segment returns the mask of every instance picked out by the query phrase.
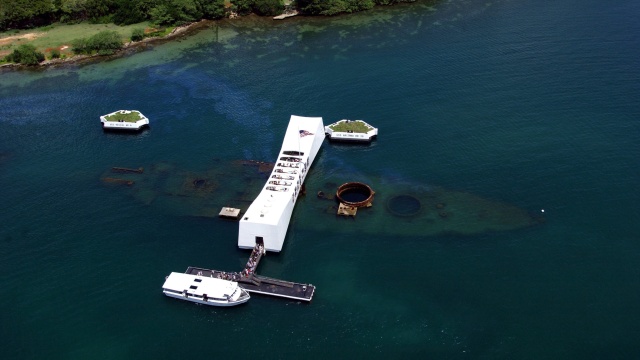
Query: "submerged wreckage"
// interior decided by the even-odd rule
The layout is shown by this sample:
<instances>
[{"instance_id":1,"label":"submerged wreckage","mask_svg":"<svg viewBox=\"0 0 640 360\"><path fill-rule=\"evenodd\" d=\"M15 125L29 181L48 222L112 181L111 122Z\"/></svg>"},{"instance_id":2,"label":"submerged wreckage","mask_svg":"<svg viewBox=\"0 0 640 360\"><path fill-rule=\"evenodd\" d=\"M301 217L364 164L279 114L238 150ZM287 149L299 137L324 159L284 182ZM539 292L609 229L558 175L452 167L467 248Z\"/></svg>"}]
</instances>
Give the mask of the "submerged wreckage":
<instances>
[{"instance_id":1,"label":"submerged wreckage","mask_svg":"<svg viewBox=\"0 0 640 360\"><path fill-rule=\"evenodd\" d=\"M544 221L539 215L505 202L484 198L475 194L412 182L399 183L395 180L370 176L363 181L375 191L375 206L358 211L355 221L337 215L340 204L336 199L336 193L339 186L354 179L348 175L315 174L306 180L306 188L300 187L300 193L308 192L307 196L298 198L299 205L296 209L296 226L330 232L351 232L386 235L417 236L430 236L448 233L471 235L491 231L506 231L537 225ZM222 207L238 208L244 214L265 185L274 168L274 164L250 160L226 160L212 159L208 170L199 172L186 170L170 163L158 163L145 166L143 171L125 172L109 169L100 178L106 186L116 187L142 204L156 207L172 215L204 217L217 219ZM239 181L225 181L231 177Z\"/></svg>"},{"instance_id":2,"label":"submerged wreckage","mask_svg":"<svg viewBox=\"0 0 640 360\"><path fill-rule=\"evenodd\" d=\"M146 205L161 207L172 214L205 217L239 219L238 247L252 248L253 252L243 271L230 273L190 266L184 274L172 273L165 281L163 292L168 296L207 305L232 306L249 301L248 292L252 292L310 302L316 289L313 285L290 282L257 275L255 271L260 260L267 251L281 251L293 209L297 201L302 200L305 204L296 208L300 226L323 232L356 232L362 234L421 236L448 233L475 234L487 231L506 231L539 224L543 219L513 205L487 199L468 193L419 184L400 183L379 177L367 177L366 182L350 182L337 176L314 176L306 185L317 195L299 199L305 192L305 179L324 138L322 119L292 116L276 163L241 160L237 161L212 160L210 169L201 173L182 170L169 163L160 163L138 168L113 167L100 178L105 185L121 187L136 199ZM354 219L359 208L363 208L356 221L345 220L344 216ZM226 181L231 177L238 181ZM377 206L373 206L374 194Z\"/></svg>"}]
</instances>

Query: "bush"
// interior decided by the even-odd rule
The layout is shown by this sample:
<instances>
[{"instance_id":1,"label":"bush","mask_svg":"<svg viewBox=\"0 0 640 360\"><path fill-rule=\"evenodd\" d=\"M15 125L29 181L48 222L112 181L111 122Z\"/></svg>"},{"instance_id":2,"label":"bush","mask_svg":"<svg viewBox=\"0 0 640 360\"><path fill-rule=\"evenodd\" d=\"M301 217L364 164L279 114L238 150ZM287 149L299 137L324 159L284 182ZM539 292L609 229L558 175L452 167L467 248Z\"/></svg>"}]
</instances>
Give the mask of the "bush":
<instances>
[{"instance_id":1,"label":"bush","mask_svg":"<svg viewBox=\"0 0 640 360\"><path fill-rule=\"evenodd\" d=\"M102 31L90 37L88 42L91 49L98 52L102 54L111 54L118 50L122 48L122 41L119 34L115 31Z\"/></svg>"},{"instance_id":2,"label":"bush","mask_svg":"<svg viewBox=\"0 0 640 360\"><path fill-rule=\"evenodd\" d=\"M101 55L109 55L122 48L122 41L116 31L110 31L106 30L98 33L88 38L77 39L72 41L72 50L77 54L89 54L96 52Z\"/></svg>"},{"instance_id":3,"label":"bush","mask_svg":"<svg viewBox=\"0 0 640 360\"><path fill-rule=\"evenodd\" d=\"M88 45L88 39L84 38L79 38L81 39L76 39L71 42L71 47L72 51L76 54L84 54L89 52Z\"/></svg>"},{"instance_id":4,"label":"bush","mask_svg":"<svg viewBox=\"0 0 640 360\"><path fill-rule=\"evenodd\" d=\"M59 50L57 49L53 49L51 52L51 59L56 59L60 58L60 54L61 55Z\"/></svg>"},{"instance_id":5,"label":"bush","mask_svg":"<svg viewBox=\"0 0 640 360\"><path fill-rule=\"evenodd\" d=\"M6 61L18 63L26 65L36 65L41 62L44 61L45 57L43 53L37 51L33 45L27 44L21 45L10 54L5 57Z\"/></svg>"},{"instance_id":6,"label":"bush","mask_svg":"<svg viewBox=\"0 0 640 360\"><path fill-rule=\"evenodd\" d=\"M144 31L144 29L139 28L132 30L131 41L139 41L143 40L145 36Z\"/></svg>"}]
</instances>

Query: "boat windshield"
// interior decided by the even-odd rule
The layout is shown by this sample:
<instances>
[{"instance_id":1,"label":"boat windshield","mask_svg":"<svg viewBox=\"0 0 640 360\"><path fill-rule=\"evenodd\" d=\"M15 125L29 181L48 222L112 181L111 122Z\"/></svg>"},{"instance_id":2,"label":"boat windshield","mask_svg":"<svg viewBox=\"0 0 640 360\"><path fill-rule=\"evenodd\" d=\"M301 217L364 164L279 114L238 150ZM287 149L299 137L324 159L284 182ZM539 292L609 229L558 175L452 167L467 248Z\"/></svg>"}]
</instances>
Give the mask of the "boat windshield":
<instances>
[{"instance_id":1,"label":"boat windshield","mask_svg":"<svg viewBox=\"0 0 640 360\"><path fill-rule=\"evenodd\" d=\"M234 291L230 297L230 300L235 301L237 301L239 298L241 294L241 290L240 287L236 287L235 291Z\"/></svg>"}]
</instances>

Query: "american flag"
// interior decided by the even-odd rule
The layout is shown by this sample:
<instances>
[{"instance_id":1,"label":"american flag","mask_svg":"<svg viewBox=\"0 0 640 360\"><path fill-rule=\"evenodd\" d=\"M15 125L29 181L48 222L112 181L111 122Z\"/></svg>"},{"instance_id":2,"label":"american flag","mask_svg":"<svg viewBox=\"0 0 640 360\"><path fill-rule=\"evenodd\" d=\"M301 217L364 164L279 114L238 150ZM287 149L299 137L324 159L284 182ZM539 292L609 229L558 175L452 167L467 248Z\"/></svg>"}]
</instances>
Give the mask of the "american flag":
<instances>
[{"instance_id":1,"label":"american flag","mask_svg":"<svg viewBox=\"0 0 640 360\"><path fill-rule=\"evenodd\" d=\"M308 131L304 130L299 130L300 137L303 137L309 135L314 135L314 134Z\"/></svg>"}]
</instances>

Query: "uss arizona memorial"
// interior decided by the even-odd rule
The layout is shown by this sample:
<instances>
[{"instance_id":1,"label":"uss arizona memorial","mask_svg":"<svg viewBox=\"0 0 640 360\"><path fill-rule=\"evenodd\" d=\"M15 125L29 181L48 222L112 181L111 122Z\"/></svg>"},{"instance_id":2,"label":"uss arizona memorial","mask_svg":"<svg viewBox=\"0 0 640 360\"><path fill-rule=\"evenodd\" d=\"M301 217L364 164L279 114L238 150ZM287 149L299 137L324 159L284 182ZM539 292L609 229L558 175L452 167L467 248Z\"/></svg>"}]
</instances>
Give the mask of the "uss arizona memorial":
<instances>
[{"instance_id":1,"label":"uss arizona memorial","mask_svg":"<svg viewBox=\"0 0 640 360\"><path fill-rule=\"evenodd\" d=\"M283 140L282 147L279 153L273 169L263 189L244 214L239 223L238 246L245 249L251 249L257 244L264 244L265 251L280 252L283 246L291 215L307 174L320 148L325 137L324 125L321 117L304 117L292 115Z\"/></svg>"}]
</instances>

